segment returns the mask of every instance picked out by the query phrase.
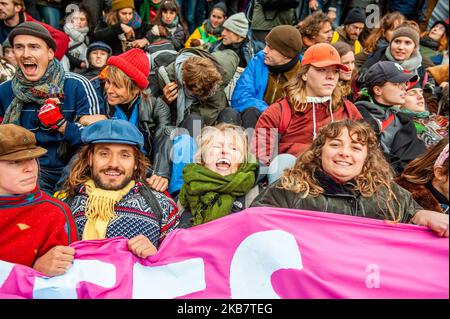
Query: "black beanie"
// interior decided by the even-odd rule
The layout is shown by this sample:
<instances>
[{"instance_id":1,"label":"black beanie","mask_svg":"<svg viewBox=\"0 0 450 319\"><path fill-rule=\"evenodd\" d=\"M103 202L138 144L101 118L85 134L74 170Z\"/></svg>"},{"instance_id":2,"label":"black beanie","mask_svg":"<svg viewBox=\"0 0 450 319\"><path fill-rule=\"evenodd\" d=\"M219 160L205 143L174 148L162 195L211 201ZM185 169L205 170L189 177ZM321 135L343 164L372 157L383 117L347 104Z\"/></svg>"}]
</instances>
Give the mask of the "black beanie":
<instances>
[{"instance_id":1,"label":"black beanie","mask_svg":"<svg viewBox=\"0 0 450 319\"><path fill-rule=\"evenodd\" d=\"M18 35L29 35L34 36L40 38L46 42L49 47L56 51L56 44L49 31L43 26L36 22L31 21L22 23L17 26L9 33L8 38L13 48L14 46L14 37Z\"/></svg>"},{"instance_id":2,"label":"black beanie","mask_svg":"<svg viewBox=\"0 0 450 319\"><path fill-rule=\"evenodd\" d=\"M354 23L362 23L365 25L366 18L364 10L358 7L351 9L348 13L345 19L343 24L346 25L348 25Z\"/></svg>"}]
</instances>

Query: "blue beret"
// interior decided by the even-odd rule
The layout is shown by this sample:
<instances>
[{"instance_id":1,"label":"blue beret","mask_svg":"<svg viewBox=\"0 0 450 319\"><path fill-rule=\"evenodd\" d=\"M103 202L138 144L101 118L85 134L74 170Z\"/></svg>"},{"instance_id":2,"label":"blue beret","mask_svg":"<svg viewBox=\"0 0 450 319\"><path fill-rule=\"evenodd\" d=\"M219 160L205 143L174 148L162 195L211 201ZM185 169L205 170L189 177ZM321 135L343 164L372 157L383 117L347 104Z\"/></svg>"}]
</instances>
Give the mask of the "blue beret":
<instances>
[{"instance_id":1,"label":"blue beret","mask_svg":"<svg viewBox=\"0 0 450 319\"><path fill-rule=\"evenodd\" d=\"M106 143L124 144L135 145L145 154L144 145L144 139L143 135L136 126L125 120L119 119L108 119L96 122L88 126L82 130L81 139L85 144Z\"/></svg>"}]
</instances>

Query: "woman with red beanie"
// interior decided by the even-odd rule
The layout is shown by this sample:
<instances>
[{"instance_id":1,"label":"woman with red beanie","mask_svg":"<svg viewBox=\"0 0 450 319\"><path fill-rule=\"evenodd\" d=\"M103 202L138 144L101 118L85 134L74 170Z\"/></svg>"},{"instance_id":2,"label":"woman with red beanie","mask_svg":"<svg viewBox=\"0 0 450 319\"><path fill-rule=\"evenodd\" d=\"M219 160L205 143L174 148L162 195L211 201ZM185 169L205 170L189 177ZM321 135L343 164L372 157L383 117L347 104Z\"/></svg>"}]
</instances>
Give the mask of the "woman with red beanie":
<instances>
[{"instance_id":1,"label":"woman with red beanie","mask_svg":"<svg viewBox=\"0 0 450 319\"><path fill-rule=\"evenodd\" d=\"M153 164L153 175L147 181L156 190L162 192L167 189L170 172L170 143L166 140L170 137L165 133L167 127L170 123L170 108L160 99L152 96L148 87L149 83L148 78L150 71L149 59L144 51L136 47L126 52L116 56L109 57L105 68L100 75L100 79L103 83L106 111L106 117L122 119L134 124L144 136L144 149ZM98 116L94 117L85 117L79 120L86 125L105 118Z\"/></svg>"}]
</instances>

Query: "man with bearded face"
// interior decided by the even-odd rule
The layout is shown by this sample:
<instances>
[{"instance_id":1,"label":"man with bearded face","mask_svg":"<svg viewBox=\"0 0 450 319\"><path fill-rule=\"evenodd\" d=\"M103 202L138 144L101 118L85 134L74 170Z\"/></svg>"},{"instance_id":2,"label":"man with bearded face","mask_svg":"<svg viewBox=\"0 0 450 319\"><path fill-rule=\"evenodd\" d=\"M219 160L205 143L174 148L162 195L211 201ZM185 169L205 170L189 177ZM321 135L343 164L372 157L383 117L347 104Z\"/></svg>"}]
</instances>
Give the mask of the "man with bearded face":
<instances>
[{"instance_id":1,"label":"man with bearded face","mask_svg":"<svg viewBox=\"0 0 450 319\"><path fill-rule=\"evenodd\" d=\"M128 246L131 252L139 257L144 258L155 254L160 243L166 234L178 226L180 216L175 202L163 193L151 189L144 180L150 164L143 151L144 143L144 137L137 127L126 120L116 119L96 121L84 129L82 135L82 140L86 145L80 150L79 155L73 163L71 171L62 192L55 195L67 203L71 209L80 238L84 240L101 239L122 236L129 239Z\"/></svg>"}]
</instances>

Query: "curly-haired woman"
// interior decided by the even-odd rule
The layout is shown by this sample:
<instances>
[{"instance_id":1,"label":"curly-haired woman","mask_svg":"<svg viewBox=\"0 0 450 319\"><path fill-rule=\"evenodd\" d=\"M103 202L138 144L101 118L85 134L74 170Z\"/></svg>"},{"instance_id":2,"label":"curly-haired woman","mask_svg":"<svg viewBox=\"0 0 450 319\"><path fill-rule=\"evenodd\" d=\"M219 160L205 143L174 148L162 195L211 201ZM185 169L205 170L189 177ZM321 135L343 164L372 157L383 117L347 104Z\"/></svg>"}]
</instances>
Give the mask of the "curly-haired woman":
<instances>
[{"instance_id":1,"label":"curly-haired woman","mask_svg":"<svg viewBox=\"0 0 450 319\"><path fill-rule=\"evenodd\" d=\"M449 219L447 215L425 210L415 202L410 193L400 187L392 181L393 173L378 145L376 133L366 124L350 120L331 123L322 129L308 150L298 158L293 168L286 170L280 180L268 188L255 199L251 206L269 206L329 212L357 216L388 220L405 223L410 222L429 227L441 236L449 236Z\"/></svg>"}]
</instances>

